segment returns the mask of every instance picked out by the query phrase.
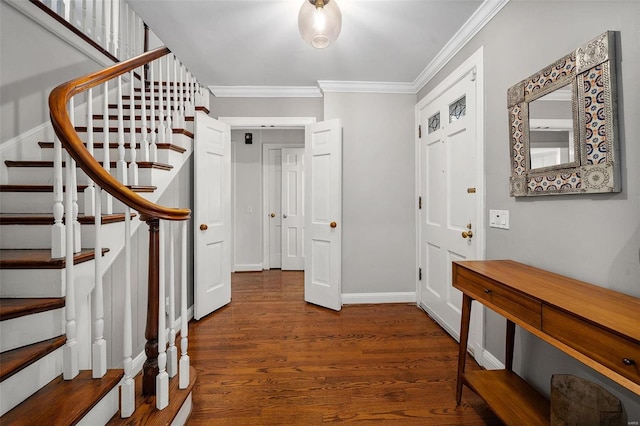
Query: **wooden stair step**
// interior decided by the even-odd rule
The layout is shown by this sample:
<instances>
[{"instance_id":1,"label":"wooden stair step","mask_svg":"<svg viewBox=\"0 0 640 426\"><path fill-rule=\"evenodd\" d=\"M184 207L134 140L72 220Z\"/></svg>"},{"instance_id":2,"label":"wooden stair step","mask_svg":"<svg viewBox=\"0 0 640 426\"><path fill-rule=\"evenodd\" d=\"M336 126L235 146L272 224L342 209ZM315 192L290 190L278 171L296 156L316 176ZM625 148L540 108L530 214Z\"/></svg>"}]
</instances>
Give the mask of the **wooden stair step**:
<instances>
[{"instance_id":1,"label":"wooden stair step","mask_svg":"<svg viewBox=\"0 0 640 426\"><path fill-rule=\"evenodd\" d=\"M104 115L102 114L94 114L92 118L95 120L102 120L104 119ZM109 114L108 117L109 120L118 120L118 115L116 114ZM142 115L135 115L134 118L137 122L142 120ZM131 117L130 115L123 115L123 120L128 121L130 121ZM190 117L185 117L185 121L194 121L194 117L192 116L188 116ZM151 116L147 115L146 119L150 122L151 120Z\"/></svg>"},{"instance_id":2,"label":"wooden stair step","mask_svg":"<svg viewBox=\"0 0 640 426\"><path fill-rule=\"evenodd\" d=\"M181 134L186 136L190 138L194 138L193 133L185 129L177 128L172 128L172 134ZM76 132L81 132L79 133L87 132L87 126L77 126L75 128ZM94 133L99 133L104 132L104 127L94 126L93 129ZM116 127L109 127L108 130L109 133L118 133L119 129ZM130 133L130 127L124 127L124 133ZM135 133L142 133L142 129L138 127L135 129ZM147 132L150 134L152 129L148 128Z\"/></svg>"},{"instance_id":3,"label":"wooden stair step","mask_svg":"<svg viewBox=\"0 0 640 426\"><path fill-rule=\"evenodd\" d=\"M190 367L190 371L189 375L190 381L189 386L185 389L179 389L179 376L177 375L170 380L169 385L169 404L164 410L156 410L156 397L142 397L142 374L138 374L135 378L136 392L136 407L132 416L125 419L121 419L119 411L106 425L167 425L171 424L176 415L192 391L196 381L196 371L194 367Z\"/></svg>"},{"instance_id":4,"label":"wooden stair step","mask_svg":"<svg viewBox=\"0 0 640 426\"><path fill-rule=\"evenodd\" d=\"M55 162L51 161L34 160L26 161L22 161L6 160L4 164L8 167L37 168L39 167L46 168L53 168ZM168 164L153 162L148 162L140 161L136 162L139 168L144 169L149 169L170 170L174 167ZM115 169L117 165L117 161L112 161L109 166L113 169ZM62 167L66 167L66 162L62 162ZM127 166L132 162L127 161ZM98 162L102 165L104 163Z\"/></svg>"},{"instance_id":5,"label":"wooden stair step","mask_svg":"<svg viewBox=\"0 0 640 426\"><path fill-rule=\"evenodd\" d=\"M61 269L65 268L66 262L66 258L51 258L51 249L0 249L0 269ZM84 249L79 252L74 254L74 264L77 264L95 259L95 251L92 249ZM102 251L103 255L110 250L105 247Z\"/></svg>"},{"instance_id":6,"label":"wooden stair step","mask_svg":"<svg viewBox=\"0 0 640 426\"><path fill-rule=\"evenodd\" d=\"M118 384L123 375L123 370L108 370L105 376L101 379L93 379L91 370L83 370L72 380L63 380L62 376L58 377L20 404L8 412L0 418L1 424L14 425L22 424L71 425L77 423L106 395Z\"/></svg>"},{"instance_id":7,"label":"wooden stair step","mask_svg":"<svg viewBox=\"0 0 640 426\"><path fill-rule=\"evenodd\" d=\"M8 184L0 185L0 192L21 192L44 193L53 193L53 185L22 185ZM135 192L144 193L149 193L154 192L157 188L156 186L138 185L127 185L127 188ZM78 192L84 191L87 187L87 185L78 185L77 188Z\"/></svg>"},{"instance_id":8,"label":"wooden stair step","mask_svg":"<svg viewBox=\"0 0 640 426\"><path fill-rule=\"evenodd\" d=\"M209 114L210 110L202 106L196 106L195 109L197 111L201 111L205 113L205 114ZM117 109L119 105L115 104L108 104L108 108L111 109ZM131 105L129 104L124 104L122 105L123 109L131 109ZM134 109L141 109L141 105L139 104L134 104ZM173 110L173 106L170 106L170 109Z\"/></svg>"},{"instance_id":9,"label":"wooden stair step","mask_svg":"<svg viewBox=\"0 0 640 426\"><path fill-rule=\"evenodd\" d=\"M182 153L186 152L186 148L182 147L178 145L167 143L156 143L157 148L160 150L169 150L177 152ZM40 148L45 149L54 149L54 142L38 142ZM104 149L104 142L94 142L94 149ZM116 142L109 143L109 148L116 150L119 146ZM140 149L140 145L138 142L136 145L136 149ZM129 148L129 144L126 144L127 148Z\"/></svg>"},{"instance_id":10,"label":"wooden stair step","mask_svg":"<svg viewBox=\"0 0 640 426\"><path fill-rule=\"evenodd\" d=\"M59 298L0 298L0 321L3 321L16 318L23 316L47 311L62 308L65 306L65 299L61 297Z\"/></svg>"},{"instance_id":11,"label":"wooden stair step","mask_svg":"<svg viewBox=\"0 0 640 426\"><path fill-rule=\"evenodd\" d=\"M52 352L61 347L66 341L66 337L63 335L40 342L8 351L0 354L0 383ZM4 421L0 418L0 423Z\"/></svg>"},{"instance_id":12,"label":"wooden stair step","mask_svg":"<svg viewBox=\"0 0 640 426\"><path fill-rule=\"evenodd\" d=\"M0 213L0 225L51 225L55 222L52 214L26 214ZM125 220L125 213L117 213L115 214L108 214L102 215L102 224L107 224L121 222ZM78 215L78 221L82 224L86 224L91 225L95 223L95 216ZM132 213L131 218L135 217L137 213Z\"/></svg>"}]
</instances>

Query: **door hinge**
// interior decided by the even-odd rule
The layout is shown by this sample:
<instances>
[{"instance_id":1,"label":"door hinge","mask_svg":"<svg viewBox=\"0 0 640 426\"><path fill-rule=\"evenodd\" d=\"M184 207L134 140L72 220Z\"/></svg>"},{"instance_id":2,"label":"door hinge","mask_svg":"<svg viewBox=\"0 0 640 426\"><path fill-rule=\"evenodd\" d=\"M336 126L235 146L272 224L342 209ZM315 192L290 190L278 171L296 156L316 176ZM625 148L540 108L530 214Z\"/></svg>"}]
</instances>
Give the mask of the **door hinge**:
<instances>
[{"instance_id":1,"label":"door hinge","mask_svg":"<svg viewBox=\"0 0 640 426\"><path fill-rule=\"evenodd\" d=\"M422 133L421 129L421 125L419 125L418 128L418 138L421 138Z\"/></svg>"},{"instance_id":2,"label":"door hinge","mask_svg":"<svg viewBox=\"0 0 640 426\"><path fill-rule=\"evenodd\" d=\"M418 208L421 209L422 209L422 198L423 197L419 196L418 201Z\"/></svg>"},{"instance_id":3,"label":"door hinge","mask_svg":"<svg viewBox=\"0 0 640 426\"><path fill-rule=\"evenodd\" d=\"M421 281L422 279L422 268L419 268L418 275L419 280Z\"/></svg>"}]
</instances>

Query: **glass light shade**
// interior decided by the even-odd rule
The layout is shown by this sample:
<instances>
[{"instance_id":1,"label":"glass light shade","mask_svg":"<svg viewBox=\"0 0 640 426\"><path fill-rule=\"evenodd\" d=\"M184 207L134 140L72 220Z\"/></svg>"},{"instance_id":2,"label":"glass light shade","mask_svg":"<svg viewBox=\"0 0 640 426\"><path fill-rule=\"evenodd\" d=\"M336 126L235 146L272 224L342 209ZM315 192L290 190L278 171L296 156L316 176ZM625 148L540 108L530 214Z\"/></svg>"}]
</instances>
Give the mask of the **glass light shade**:
<instances>
[{"instance_id":1,"label":"glass light shade","mask_svg":"<svg viewBox=\"0 0 640 426\"><path fill-rule=\"evenodd\" d=\"M331 0L321 8L317 8L307 0L304 0L298 16L298 22L299 30L303 39L312 46L319 49L326 48L334 42L340 34L342 17L341 12L335 0Z\"/></svg>"}]
</instances>

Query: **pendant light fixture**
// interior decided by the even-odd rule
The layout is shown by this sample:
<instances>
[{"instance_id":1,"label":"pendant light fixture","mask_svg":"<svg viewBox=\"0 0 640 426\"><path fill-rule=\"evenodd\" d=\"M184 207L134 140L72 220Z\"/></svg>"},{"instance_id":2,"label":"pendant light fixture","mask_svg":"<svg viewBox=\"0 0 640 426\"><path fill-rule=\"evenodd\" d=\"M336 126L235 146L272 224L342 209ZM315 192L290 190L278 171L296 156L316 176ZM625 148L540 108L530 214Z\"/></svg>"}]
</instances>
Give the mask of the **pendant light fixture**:
<instances>
[{"instance_id":1,"label":"pendant light fixture","mask_svg":"<svg viewBox=\"0 0 640 426\"><path fill-rule=\"evenodd\" d=\"M325 48L332 44L340 34L342 17L341 12L335 0L304 0L298 16L298 26L303 39L312 46L319 49Z\"/></svg>"}]
</instances>

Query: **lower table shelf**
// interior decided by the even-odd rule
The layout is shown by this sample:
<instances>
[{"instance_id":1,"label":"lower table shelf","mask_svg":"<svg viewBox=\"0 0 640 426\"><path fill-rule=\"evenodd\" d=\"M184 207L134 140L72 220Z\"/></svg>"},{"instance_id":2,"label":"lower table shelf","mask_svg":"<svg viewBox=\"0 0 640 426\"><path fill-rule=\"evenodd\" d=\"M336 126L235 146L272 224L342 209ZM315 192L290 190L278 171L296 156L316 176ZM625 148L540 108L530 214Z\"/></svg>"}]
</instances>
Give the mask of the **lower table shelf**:
<instances>
[{"instance_id":1,"label":"lower table shelf","mask_svg":"<svg viewBox=\"0 0 640 426\"><path fill-rule=\"evenodd\" d=\"M550 404L547 399L516 374L508 370L479 370L466 372L462 376L465 384L483 398L497 416L507 425L525 425L529 426L550 424Z\"/></svg>"}]
</instances>

